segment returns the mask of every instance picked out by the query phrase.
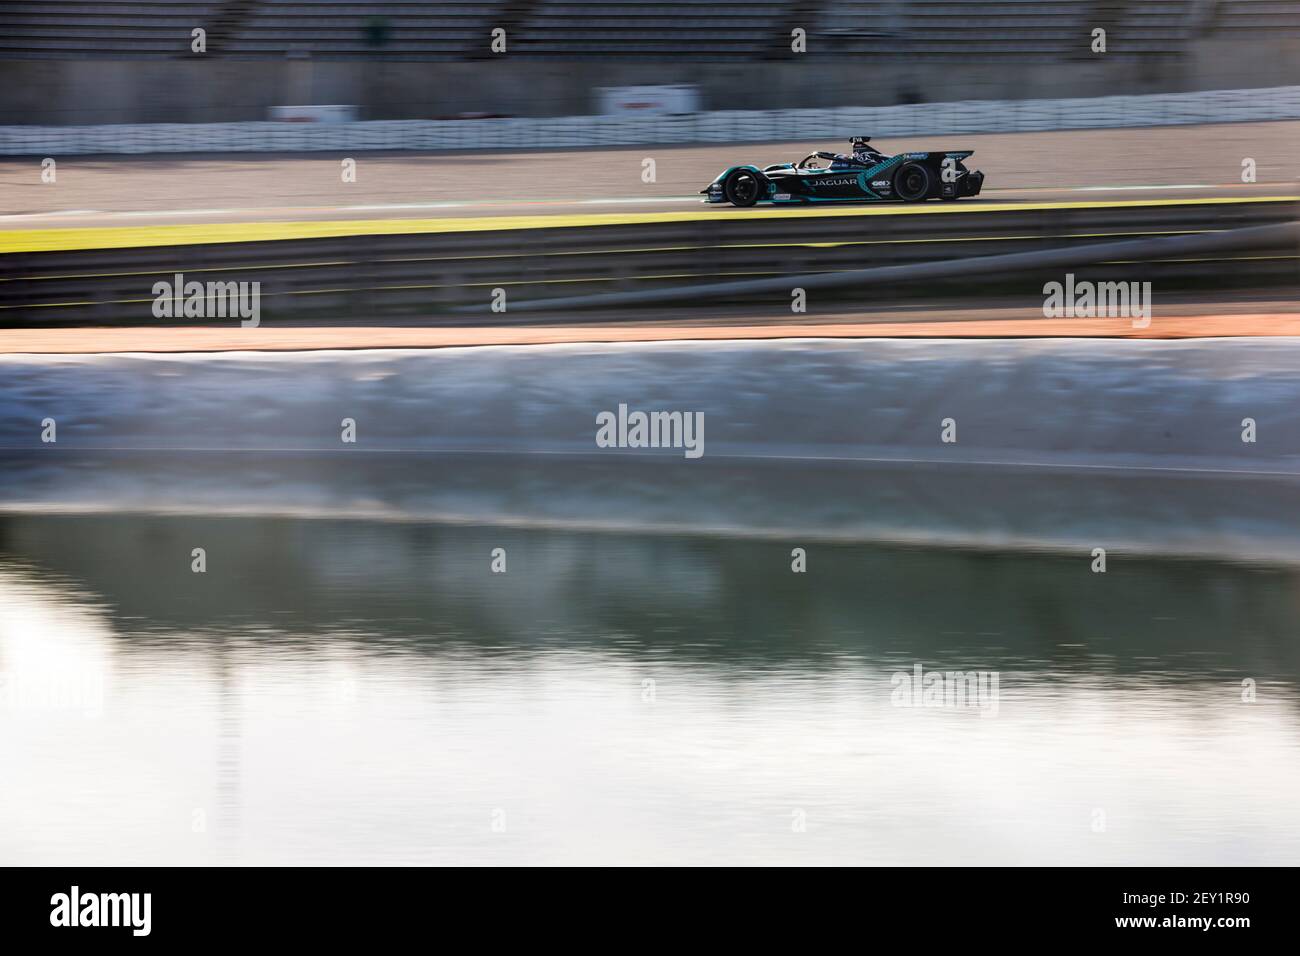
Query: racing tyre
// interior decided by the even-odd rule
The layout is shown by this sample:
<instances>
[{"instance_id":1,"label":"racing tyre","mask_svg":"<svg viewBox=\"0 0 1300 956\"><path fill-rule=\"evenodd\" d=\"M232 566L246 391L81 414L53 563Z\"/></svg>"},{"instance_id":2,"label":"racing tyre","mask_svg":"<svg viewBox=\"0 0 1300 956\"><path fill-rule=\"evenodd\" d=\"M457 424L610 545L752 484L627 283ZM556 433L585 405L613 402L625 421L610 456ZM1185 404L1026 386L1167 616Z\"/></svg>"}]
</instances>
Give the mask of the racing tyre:
<instances>
[{"instance_id":1,"label":"racing tyre","mask_svg":"<svg viewBox=\"0 0 1300 956\"><path fill-rule=\"evenodd\" d=\"M911 162L905 164L899 168L894 177L894 191L896 196L906 202L917 202L924 201L930 194L932 179L930 169L919 163Z\"/></svg>"},{"instance_id":2,"label":"racing tyre","mask_svg":"<svg viewBox=\"0 0 1300 956\"><path fill-rule=\"evenodd\" d=\"M725 198L735 206L740 207L747 207L755 205L762 193L762 182L759 176L750 170L735 169L724 179L723 188Z\"/></svg>"}]
</instances>

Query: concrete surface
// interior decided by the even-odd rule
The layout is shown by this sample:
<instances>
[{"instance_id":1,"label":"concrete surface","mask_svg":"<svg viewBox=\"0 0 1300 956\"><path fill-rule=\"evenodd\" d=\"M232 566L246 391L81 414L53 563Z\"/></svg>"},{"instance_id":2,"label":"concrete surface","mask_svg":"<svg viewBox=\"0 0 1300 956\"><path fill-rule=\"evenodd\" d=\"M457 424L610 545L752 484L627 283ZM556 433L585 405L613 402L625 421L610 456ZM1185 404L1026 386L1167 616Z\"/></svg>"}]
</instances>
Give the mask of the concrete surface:
<instances>
[{"instance_id":1,"label":"concrete surface","mask_svg":"<svg viewBox=\"0 0 1300 956\"><path fill-rule=\"evenodd\" d=\"M700 190L730 164L795 161L812 151L847 148L844 142L811 142L715 147L646 147L592 151L359 156L355 183L342 183L339 157L163 157L67 158L58 163L56 184L42 183L40 162L0 160L0 228L15 229L167 223L536 215L605 211L656 212L697 208ZM976 202L1176 198L1294 194L1300 169L1300 122L1286 122L986 135L919 137L878 142L885 151L974 148L971 165L986 172L986 188ZM1256 183L1242 183L1242 159L1256 161ZM642 182L643 159L655 159L655 182Z\"/></svg>"},{"instance_id":2,"label":"concrete surface","mask_svg":"<svg viewBox=\"0 0 1300 956\"><path fill-rule=\"evenodd\" d=\"M1230 302L1173 304L1156 309L1149 327L1135 328L1128 318L1045 319L1039 310L1020 308L890 310L804 316L805 322L792 322L793 316L703 309L690 318L686 309L654 312L660 319L604 315L587 324L454 327L415 325L312 326L275 323L252 329L203 327L51 328L0 329L0 354L167 353L245 351L294 351L332 349L415 349L494 345L531 345L608 342L759 340L799 337L848 339L877 338L1103 337L1166 339L1221 337L1300 336L1300 302L1248 300Z\"/></svg>"},{"instance_id":3,"label":"concrete surface","mask_svg":"<svg viewBox=\"0 0 1300 956\"><path fill-rule=\"evenodd\" d=\"M1260 34L1236 41L1218 35L1187 43L1181 55L1123 55L1124 38L1116 34L1111 55L1097 56L1088 52L1089 36L1081 34L1079 58L1049 61L981 55L935 59L905 56L819 56L816 37L808 55L781 60L717 63L691 62L662 57L641 61L624 58L572 61L500 57L458 62L404 62L380 57L352 60L274 58L238 60L216 56L121 60L0 60L0 124L51 124L238 121L264 119L270 106L303 103L359 105L365 119L439 118L469 112L530 116L565 116L592 112L601 87L691 83L701 87L704 109L776 109L1038 97L1077 97L1279 86L1294 82L1300 39Z\"/></svg>"},{"instance_id":4,"label":"concrete surface","mask_svg":"<svg viewBox=\"0 0 1300 956\"><path fill-rule=\"evenodd\" d=\"M303 514L818 538L989 548L1112 549L1225 559L1300 562L1300 338L1180 341L830 341L631 343L402 351L0 357L0 508L16 511L157 511ZM704 413L704 456L688 461L680 449L600 449L595 446L596 414L619 406ZM358 443L340 442L342 419L356 420ZM42 420L57 422L57 444L41 443ZM1245 417L1256 421L1256 443L1241 441ZM947 418L955 422L957 442L940 440Z\"/></svg>"}]
</instances>

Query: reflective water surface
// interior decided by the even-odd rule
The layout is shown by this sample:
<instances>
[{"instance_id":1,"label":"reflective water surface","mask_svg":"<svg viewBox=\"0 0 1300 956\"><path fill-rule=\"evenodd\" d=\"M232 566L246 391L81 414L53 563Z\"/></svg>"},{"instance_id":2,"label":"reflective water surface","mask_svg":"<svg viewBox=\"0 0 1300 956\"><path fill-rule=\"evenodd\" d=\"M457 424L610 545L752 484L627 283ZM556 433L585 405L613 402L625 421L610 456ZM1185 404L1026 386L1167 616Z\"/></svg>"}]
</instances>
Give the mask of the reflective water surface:
<instances>
[{"instance_id":1,"label":"reflective water surface","mask_svg":"<svg viewBox=\"0 0 1300 956\"><path fill-rule=\"evenodd\" d=\"M1106 574L1091 572L1092 559L696 537L279 518L9 515L0 528L0 864L274 863L1300 863L1300 577L1294 569L1109 557ZM979 672L975 696L942 692L952 673ZM791 572L791 548L807 546L807 572ZM506 573L491 571L496 548L505 549ZM206 571L193 572L193 548L204 549Z\"/></svg>"}]
</instances>

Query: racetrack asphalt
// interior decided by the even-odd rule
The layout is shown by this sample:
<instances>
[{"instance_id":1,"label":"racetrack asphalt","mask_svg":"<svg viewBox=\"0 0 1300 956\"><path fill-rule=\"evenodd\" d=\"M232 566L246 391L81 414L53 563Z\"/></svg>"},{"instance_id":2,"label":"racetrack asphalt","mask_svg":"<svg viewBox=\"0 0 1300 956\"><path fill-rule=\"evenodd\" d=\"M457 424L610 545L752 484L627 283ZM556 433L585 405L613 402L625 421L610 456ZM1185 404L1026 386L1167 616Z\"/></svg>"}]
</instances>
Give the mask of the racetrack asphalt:
<instances>
[{"instance_id":1,"label":"racetrack asphalt","mask_svg":"<svg viewBox=\"0 0 1300 956\"><path fill-rule=\"evenodd\" d=\"M342 182L340 154L69 157L58 162L56 183L42 183L40 162L30 159L0 159L0 230L227 223L311 222L353 220L560 216L583 220L594 213L615 219L650 213L719 214L778 214L798 210L702 207L699 192L729 164L795 161L813 150L843 150L848 143L820 142L614 148L559 152L539 151L483 153L358 153L356 182ZM884 152L968 148L976 150L970 165L987 173L985 192L958 205L1283 195L1296 195L1300 161L1300 121L1123 129L910 137L876 141ZM1243 162L1253 160L1255 182L1243 182ZM653 160L653 181L645 182L646 160Z\"/></svg>"},{"instance_id":2,"label":"racetrack asphalt","mask_svg":"<svg viewBox=\"0 0 1300 956\"><path fill-rule=\"evenodd\" d=\"M1042 208L1295 197L1300 159L1300 121L1133 129L920 137L876 142L883 149L974 148L974 166L989 176L982 196L955 204L849 205L823 209L738 209L700 205L697 192L727 164L792 160L816 149L841 149L843 144L825 142L695 147L659 147L503 154L360 154L357 183L342 184L336 155L260 156L73 157L59 162L57 184L41 184L39 162L0 159L0 251L142 245L419 231L439 232L756 215L851 215L884 227L887 216L1036 207ZM672 338L1090 336L1178 337L1300 334L1300 308L1294 301L1235 294L1172 305L1146 329L1134 329L1128 319L1049 320L1029 309L908 310L828 314L798 322L776 315L659 312L655 321L585 315L581 325L566 325L561 315L549 324L482 328L423 327L392 322L321 328L278 323L260 328L57 328L0 330L0 353L143 352L366 348L429 348L471 345L660 340ZM1245 159L1255 161L1256 183L1241 182ZM655 182L642 182L643 160L655 159Z\"/></svg>"}]
</instances>

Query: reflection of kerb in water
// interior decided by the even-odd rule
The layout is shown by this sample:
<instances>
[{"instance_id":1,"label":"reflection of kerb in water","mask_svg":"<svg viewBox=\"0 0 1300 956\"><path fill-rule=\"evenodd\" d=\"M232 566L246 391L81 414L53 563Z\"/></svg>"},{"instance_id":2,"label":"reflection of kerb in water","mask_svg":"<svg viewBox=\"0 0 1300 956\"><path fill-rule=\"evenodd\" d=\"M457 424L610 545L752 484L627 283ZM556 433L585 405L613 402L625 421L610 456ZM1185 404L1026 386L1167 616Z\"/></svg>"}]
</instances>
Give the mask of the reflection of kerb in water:
<instances>
[{"instance_id":1,"label":"reflection of kerb in water","mask_svg":"<svg viewBox=\"0 0 1300 956\"><path fill-rule=\"evenodd\" d=\"M447 449L592 453L597 412L610 408L691 409L709 418L709 457L739 454L914 458L961 462L1177 465L1300 473L1300 339L1173 341L1013 340L968 341L834 340L604 344L342 352L60 356L0 355L0 448L40 448L40 420L57 420L59 448L173 448L338 450L340 420L355 419L359 438L348 450ZM1258 441L1243 444L1241 421L1256 421ZM956 441L941 441L943 419L956 422Z\"/></svg>"},{"instance_id":2,"label":"reflection of kerb in water","mask_svg":"<svg viewBox=\"0 0 1300 956\"><path fill-rule=\"evenodd\" d=\"M0 452L16 453L0 472L0 507L23 510L65 507L377 516L739 534L790 535L984 547L1106 548L1289 561L1300 559L1300 518L1290 506L1300 474L1300 339L1121 341L1076 340L691 342L342 352L0 357ZM648 448L596 448L597 415L622 404L635 409L689 409L709 418L708 455L696 462ZM41 443L43 420L57 423L57 442Z\"/></svg>"}]
</instances>

